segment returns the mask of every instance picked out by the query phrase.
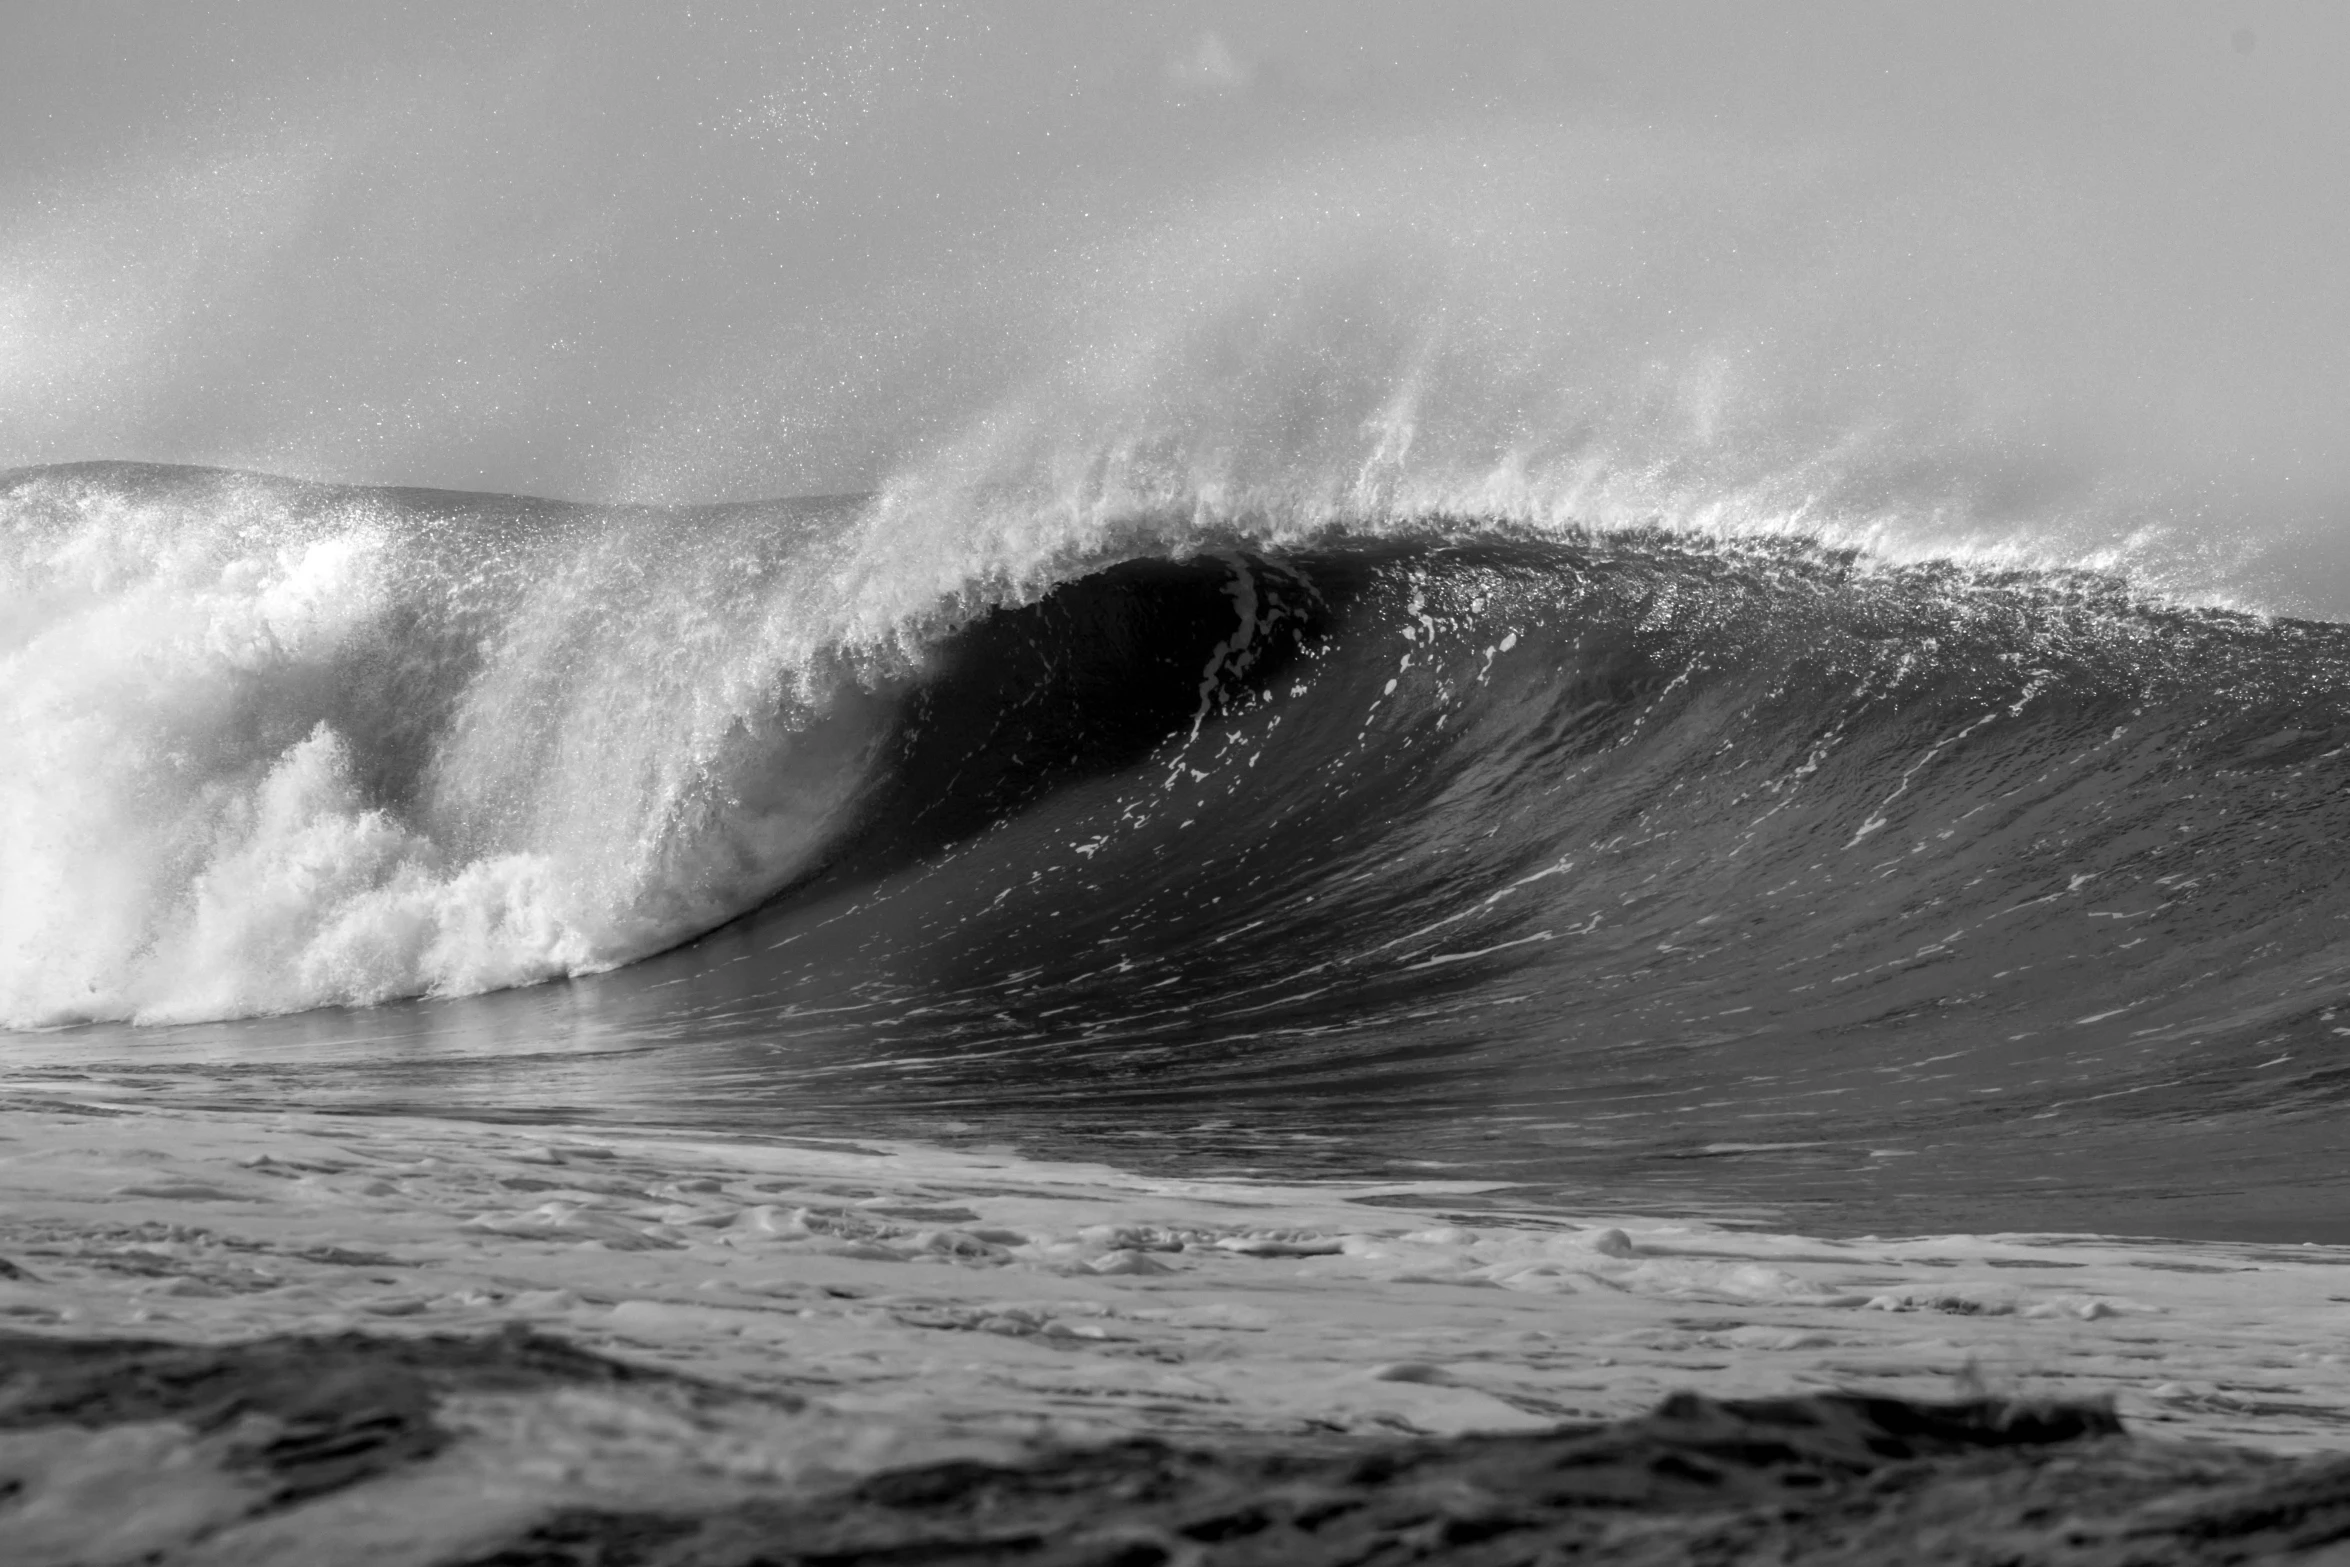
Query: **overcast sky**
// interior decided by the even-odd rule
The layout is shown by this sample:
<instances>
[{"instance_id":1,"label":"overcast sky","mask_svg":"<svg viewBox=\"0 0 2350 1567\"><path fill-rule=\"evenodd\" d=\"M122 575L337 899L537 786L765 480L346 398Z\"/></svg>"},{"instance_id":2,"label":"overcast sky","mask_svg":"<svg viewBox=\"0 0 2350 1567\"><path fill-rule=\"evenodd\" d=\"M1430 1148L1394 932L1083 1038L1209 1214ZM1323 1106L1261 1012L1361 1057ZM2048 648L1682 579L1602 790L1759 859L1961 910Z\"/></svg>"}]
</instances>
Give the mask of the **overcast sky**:
<instances>
[{"instance_id":1,"label":"overcast sky","mask_svg":"<svg viewBox=\"0 0 2350 1567\"><path fill-rule=\"evenodd\" d=\"M1345 307L1314 330L1424 349L1432 310L1486 345L1547 344L1500 380L1579 377L1579 418L1663 363L1682 391L1733 365L1777 419L1834 423L1867 406L1964 421L2004 450L2060 430L2065 485L2152 474L2309 519L2343 514L2350 309L2350 6L1605 4L387 5L0 2L0 465L101 456L236 464L350 480L663 499L863 488L965 431L1014 389L1102 351L1130 297L1170 320L1214 317L1235 293L1332 288ZM1451 227L1445 288L1413 284L1434 221ZM1344 273L1412 230L1387 272Z\"/></svg>"}]
</instances>

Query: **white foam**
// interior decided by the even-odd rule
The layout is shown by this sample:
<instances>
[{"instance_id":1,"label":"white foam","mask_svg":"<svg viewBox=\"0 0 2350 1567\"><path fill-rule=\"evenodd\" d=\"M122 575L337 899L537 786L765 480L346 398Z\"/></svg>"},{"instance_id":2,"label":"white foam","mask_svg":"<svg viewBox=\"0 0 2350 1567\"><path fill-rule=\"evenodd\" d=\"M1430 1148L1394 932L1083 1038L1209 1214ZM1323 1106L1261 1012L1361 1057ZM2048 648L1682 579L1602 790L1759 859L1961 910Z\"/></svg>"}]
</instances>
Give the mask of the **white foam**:
<instances>
[{"instance_id":1,"label":"white foam","mask_svg":"<svg viewBox=\"0 0 2350 1567\"><path fill-rule=\"evenodd\" d=\"M686 548L662 575L629 560L659 540L453 540L431 520L324 492L251 484L96 482L60 478L12 497L0 573L0 856L0 1024L17 1028L114 1017L153 1022L232 1017L511 986L618 964L730 916L806 864L863 785L889 706L851 680L821 688L810 652L757 635L765 601L728 603L708 579L727 562Z\"/></svg>"},{"instance_id":2,"label":"white foam","mask_svg":"<svg viewBox=\"0 0 2350 1567\"><path fill-rule=\"evenodd\" d=\"M2333 1348L2343 1251L2044 1235L1831 1240L1629 1215L1429 1214L1475 1204L1475 1188L1158 1179L1105 1167L902 1144L813 1146L388 1118L193 1111L111 1096L104 1103L1 1108L0 1212L38 1242L38 1268L0 1284L0 1307L22 1331L200 1341L289 1331L475 1333L524 1323L737 1386L785 1374L839 1414L892 1411L957 1429L1050 1418L1102 1435L1292 1430L1504 1430L1639 1413L1676 1388L1750 1397L1832 1385L1924 1399L1964 1392L2114 1400L2140 1429L2302 1450L2335 1448L2350 1405L2350 1370ZM146 1278L127 1282L117 1263L132 1222Z\"/></svg>"}]
</instances>

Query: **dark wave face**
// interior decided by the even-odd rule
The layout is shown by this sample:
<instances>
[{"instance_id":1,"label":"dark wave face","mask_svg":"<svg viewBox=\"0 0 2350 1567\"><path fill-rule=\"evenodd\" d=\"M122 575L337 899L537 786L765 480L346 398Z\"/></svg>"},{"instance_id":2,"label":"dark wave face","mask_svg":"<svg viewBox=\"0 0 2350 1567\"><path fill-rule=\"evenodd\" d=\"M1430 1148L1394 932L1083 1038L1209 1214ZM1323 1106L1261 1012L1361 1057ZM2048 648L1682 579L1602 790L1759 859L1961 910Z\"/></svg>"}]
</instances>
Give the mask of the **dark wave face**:
<instances>
[{"instance_id":1,"label":"dark wave face","mask_svg":"<svg viewBox=\"0 0 2350 1567\"><path fill-rule=\"evenodd\" d=\"M2340 1197L2338 1056L2350 962L2350 631L2142 602L2113 579L1893 566L1800 543L1695 543L1668 533L1534 536L1447 518L1275 547L1243 537L1153 539L1069 563L1030 589L960 596L912 638L822 641L796 679L714 681L751 637L789 638L749 609L639 646L716 648L702 665L635 669L592 642L608 621L526 602L561 569L607 612L622 581L687 568L629 555L635 577L592 576L575 517L445 548L310 655L282 630L267 693L220 698L218 779L248 778L158 900L195 910L185 930L158 916L109 973L154 1022L201 1015L137 965L173 943L261 967L322 961L278 934L240 947L200 927L233 900L224 866L299 904L307 930L367 916L348 951L437 920L394 992L481 990L569 972L567 983L365 1009L129 1032L81 1027L11 1042L26 1068L185 1073L371 1107L550 1111L720 1128L1010 1139L1053 1152L1280 1174L1430 1174L1518 1182L1528 1193L1787 1209L1811 1227L2095 1226L2326 1238ZM566 862L602 817L540 776L612 768L639 810L628 856L606 844ZM624 735L700 747L663 785L655 751L630 750L609 707L631 679L724 718L697 725L651 703ZM717 527L739 592L774 566L744 541L789 533L774 516ZM304 808L302 747L338 746L340 792ZM450 530L411 518L384 548L417 559ZM507 944L465 983L453 943ZM282 992L298 1003L381 1000L363 988ZM601 926L545 883L620 910ZM19 668L39 668L19 610Z\"/></svg>"},{"instance_id":2,"label":"dark wave face","mask_svg":"<svg viewBox=\"0 0 2350 1567\"><path fill-rule=\"evenodd\" d=\"M1840 1202L1923 1159L1966 1189L2065 1183L2076 1137L2100 1144L2095 1170L2142 1151L2156 1162L2117 1178L2133 1193L2191 1138L2255 1144L2277 1118L2331 1101L2345 948L2343 634L2333 628L2138 608L2104 582L1875 572L1797 551L1710 554L1659 538L1573 545L1428 546L1104 572L967 632L953 673L912 705L900 755L902 796L835 869L733 927L644 969L759 1036L786 1079L756 1091L782 1101L1020 1107L1040 1124L1160 1132L1205 1116L1310 1141L1376 1122L1381 1145L1547 1172L1690 1160L1700 1190L1729 1162L1772 1167L1766 1185ZM1201 675L1251 592L1272 649L1193 732Z\"/></svg>"}]
</instances>

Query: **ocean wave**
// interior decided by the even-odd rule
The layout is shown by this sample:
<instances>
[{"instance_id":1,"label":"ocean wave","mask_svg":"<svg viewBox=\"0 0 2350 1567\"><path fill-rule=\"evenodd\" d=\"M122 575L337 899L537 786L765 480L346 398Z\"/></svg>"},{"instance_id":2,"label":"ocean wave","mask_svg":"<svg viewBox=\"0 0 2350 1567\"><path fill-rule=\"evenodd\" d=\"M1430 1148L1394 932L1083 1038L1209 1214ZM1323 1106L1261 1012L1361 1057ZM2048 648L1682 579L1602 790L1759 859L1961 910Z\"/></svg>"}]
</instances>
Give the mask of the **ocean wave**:
<instances>
[{"instance_id":1,"label":"ocean wave","mask_svg":"<svg viewBox=\"0 0 2350 1567\"><path fill-rule=\"evenodd\" d=\"M1063 1022L1016 1038L1197 1039L1203 1030L1352 1037L1430 1006L1475 1009L1481 1051L1675 1050L1699 1039L1951 1039L2035 1061L2048 1030L2118 1029L2149 1068L2215 1031L2251 1039L2301 1013L2331 945L2344 637L2333 628L2169 604L2111 575L1970 558L1910 561L1788 529L1561 525L1465 514L977 509L949 530L904 489L872 498L663 512L415 491L350 490L200 471L91 466L8 477L0 661L13 746L0 774L0 1019L20 1029L115 1017L158 1023L478 992L615 968L727 928L673 957L712 1005L798 1006L858 986L863 1018L982 1039L1055 997Z\"/></svg>"}]
</instances>

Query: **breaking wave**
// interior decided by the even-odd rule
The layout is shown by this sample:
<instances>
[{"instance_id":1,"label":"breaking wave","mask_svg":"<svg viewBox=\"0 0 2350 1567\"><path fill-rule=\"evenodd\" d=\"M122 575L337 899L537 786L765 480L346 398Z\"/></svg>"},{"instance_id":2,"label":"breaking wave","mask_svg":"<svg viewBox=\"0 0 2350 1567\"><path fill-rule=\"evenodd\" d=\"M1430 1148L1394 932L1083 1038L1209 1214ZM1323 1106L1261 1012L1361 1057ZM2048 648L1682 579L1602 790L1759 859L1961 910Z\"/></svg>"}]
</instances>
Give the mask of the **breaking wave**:
<instances>
[{"instance_id":1,"label":"breaking wave","mask_svg":"<svg viewBox=\"0 0 2350 1567\"><path fill-rule=\"evenodd\" d=\"M696 1006L832 1015L945 1041L1234 1041L1268 1053L1451 1017L1488 1049L1613 1061L1738 1041L1878 1069L1867 1039L2026 1078L2110 1083L2325 1037L2345 956L2345 635L2339 628L2160 603L2096 572L1908 562L1786 535L1558 529L1432 514L1286 528L1140 511L1111 526L992 533L960 554L906 526L889 497L657 512L432 492L337 489L207 471L84 465L7 478L0 696L11 741L0 775L0 1017L12 1026L223 1018L518 986L675 952L646 973L695 975Z\"/></svg>"}]
</instances>

